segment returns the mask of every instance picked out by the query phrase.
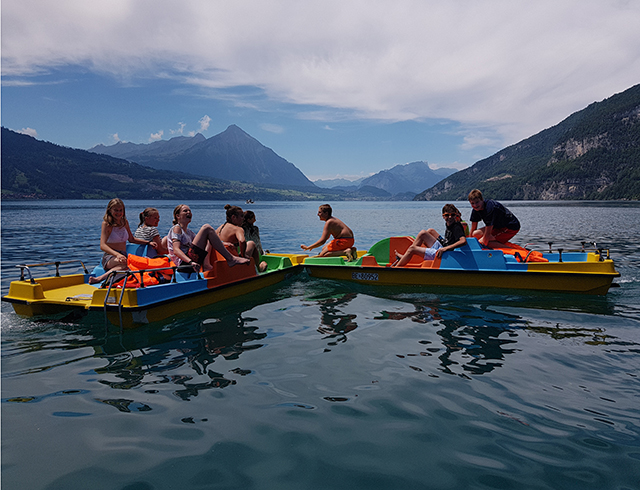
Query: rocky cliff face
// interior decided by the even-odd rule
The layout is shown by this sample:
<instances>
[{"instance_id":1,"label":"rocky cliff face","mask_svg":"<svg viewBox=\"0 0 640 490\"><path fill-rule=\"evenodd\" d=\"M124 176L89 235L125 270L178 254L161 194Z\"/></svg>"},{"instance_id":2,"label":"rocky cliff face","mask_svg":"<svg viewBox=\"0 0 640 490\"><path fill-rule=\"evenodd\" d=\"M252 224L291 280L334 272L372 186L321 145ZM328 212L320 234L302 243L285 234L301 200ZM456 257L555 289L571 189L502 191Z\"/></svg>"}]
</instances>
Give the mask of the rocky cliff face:
<instances>
[{"instance_id":1,"label":"rocky cliff face","mask_svg":"<svg viewBox=\"0 0 640 490\"><path fill-rule=\"evenodd\" d=\"M562 160L572 160L580 157L584 155L589 151L598 148L605 147L608 142L606 133L579 140L571 139L553 147L553 155L547 166Z\"/></svg>"}]
</instances>

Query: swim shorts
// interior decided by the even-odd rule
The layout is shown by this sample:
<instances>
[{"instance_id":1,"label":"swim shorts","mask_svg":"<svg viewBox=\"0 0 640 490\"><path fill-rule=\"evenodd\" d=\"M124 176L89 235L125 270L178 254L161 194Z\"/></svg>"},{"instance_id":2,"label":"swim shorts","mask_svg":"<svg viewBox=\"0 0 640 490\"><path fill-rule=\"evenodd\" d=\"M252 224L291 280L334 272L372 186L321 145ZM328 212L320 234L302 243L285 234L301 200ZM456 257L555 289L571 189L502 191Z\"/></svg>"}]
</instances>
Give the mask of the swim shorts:
<instances>
[{"instance_id":1,"label":"swim shorts","mask_svg":"<svg viewBox=\"0 0 640 490\"><path fill-rule=\"evenodd\" d=\"M502 228L498 229L491 230L496 241L502 243L506 243L517 234L519 230L515 230L507 228Z\"/></svg>"},{"instance_id":2,"label":"swim shorts","mask_svg":"<svg viewBox=\"0 0 640 490\"><path fill-rule=\"evenodd\" d=\"M202 266L207 255L207 251L193 244L192 244L189 249L186 255L188 256L190 260L195 262L201 266Z\"/></svg>"},{"instance_id":3,"label":"swim shorts","mask_svg":"<svg viewBox=\"0 0 640 490\"><path fill-rule=\"evenodd\" d=\"M334 251L340 251L345 250L351 248L354 244L354 238L336 238L331 241L327 246L327 251L333 252Z\"/></svg>"},{"instance_id":4,"label":"swim shorts","mask_svg":"<svg viewBox=\"0 0 640 490\"><path fill-rule=\"evenodd\" d=\"M435 258L437 250L443 247L439 240L436 240L431 248L426 248L424 256L424 260L432 260Z\"/></svg>"}]
</instances>

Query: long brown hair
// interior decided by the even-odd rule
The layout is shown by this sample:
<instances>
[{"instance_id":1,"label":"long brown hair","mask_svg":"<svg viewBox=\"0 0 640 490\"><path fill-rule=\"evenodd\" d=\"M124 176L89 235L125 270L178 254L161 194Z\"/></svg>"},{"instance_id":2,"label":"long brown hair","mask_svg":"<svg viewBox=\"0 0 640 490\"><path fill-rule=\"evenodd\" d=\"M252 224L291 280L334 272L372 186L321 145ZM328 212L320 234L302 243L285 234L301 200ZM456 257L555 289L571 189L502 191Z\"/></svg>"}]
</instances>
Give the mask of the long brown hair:
<instances>
[{"instance_id":1,"label":"long brown hair","mask_svg":"<svg viewBox=\"0 0 640 490\"><path fill-rule=\"evenodd\" d=\"M109 225L113 227L114 226L118 227L123 225L126 221L126 213L125 206L122 200L118 198L114 198L109 201L103 220ZM115 219L111 213L112 209L118 205L122 206L123 210L122 224L115 223Z\"/></svg>"},{"instance_id":2,"label":"long brown hair","mask_svg":"<svg viewBox=\"0 0 640 490\"><path fill-rule=\"evenodd\" d=\"M174 208L173 215L174 219L173 220L173 225L178 224L178 216L184 206L188 206L185 204L180 204Z\"/></svg>"},{"instance_id":3,"label":"long brown hair","mask_svg":"<svg viewBox=\"0 0 640 490\"><path fill-rule=\"evenodd\" d=\"M242 208L241 208L237 206L233 206L228 204L224 206L224 207L226 211L226 221L231 224L231 218L235 215L244 215Z\"/></svg>"}]
</instances>

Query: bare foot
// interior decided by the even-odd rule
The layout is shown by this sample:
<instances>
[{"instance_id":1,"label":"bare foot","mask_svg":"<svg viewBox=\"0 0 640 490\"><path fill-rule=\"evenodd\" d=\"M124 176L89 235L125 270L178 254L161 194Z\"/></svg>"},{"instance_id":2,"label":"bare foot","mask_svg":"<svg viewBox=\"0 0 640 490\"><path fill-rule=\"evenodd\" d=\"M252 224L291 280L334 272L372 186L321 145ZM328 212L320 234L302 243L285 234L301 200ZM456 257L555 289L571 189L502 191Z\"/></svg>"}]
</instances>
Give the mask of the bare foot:
<instances>
[{"instance_id":1,"label":"bare foot","mask_svg":"<svg viewBox=\"0 0 640 490\"><path fill-rule=\"evenodd\" d=\"M267 270L268 265L266 261L261 261L259 265L259 272L263 272Z\"/></svg>"},{"instance_id":2,"label":"bare foot","mask_svg":"<svg viewBox=\"0 0 640 490\"><path fill-rule=\"evenodd\" d=\"M245 265L250 263L250 259L245 258L232 255L231 260L227 260L229 267L232 267L239 264L245 264Z\"/></svg>"}]
</instances>

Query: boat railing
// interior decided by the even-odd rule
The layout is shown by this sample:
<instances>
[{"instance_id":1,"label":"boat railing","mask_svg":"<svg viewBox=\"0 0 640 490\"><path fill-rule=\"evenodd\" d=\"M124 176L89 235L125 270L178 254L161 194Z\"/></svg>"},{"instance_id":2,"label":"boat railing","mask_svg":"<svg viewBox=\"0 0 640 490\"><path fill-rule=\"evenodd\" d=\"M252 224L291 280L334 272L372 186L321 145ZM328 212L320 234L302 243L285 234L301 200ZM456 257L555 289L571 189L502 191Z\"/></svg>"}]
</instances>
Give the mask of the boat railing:
<instances>
[{"instance_id":1,"label":"boat railing","mask_svg":"<svg viewBox=\"0 0 640 490\"><path fill-rule=\"evenodd\" d=\"M74 263L80 263L83 269L85 274L89 274L89 273L84 263L80 260L71 260L67 261L59 261L47 262L35 264L19 264L14 267L20 268L20 281L25 281L25 270L29 278L29 282L32 284L36 284L34 278L31 272L31 268L55 265L56 270L55 277L60 277L60 265L64 265Z\"/></svg>"},{"instance_id":2,"label":"boat railing","mask_svg":"<svg viewBox=\"0 0 640 490\"><path fill-rule=\"evenodd\" d=\"M597 246L599 245L594 241L581 241L581 249L572 249L558 248L556 249L559 255L559 262L562 262L562 256L563 252L578 252L585 253L590 250L593 250L594 253L599 256L599 261L603 261L610 258L610 249ZM549 248L548 253L553 253L552 246L554 242L547 242Z\"/></svg>"}]
</instances>

